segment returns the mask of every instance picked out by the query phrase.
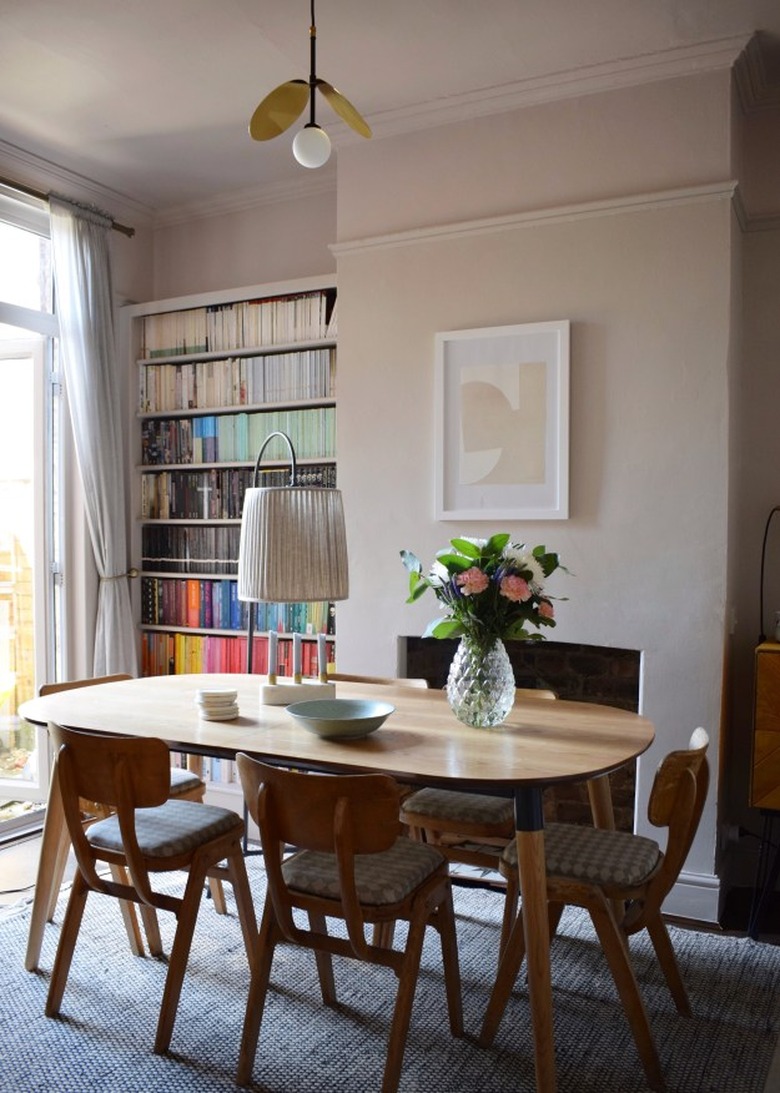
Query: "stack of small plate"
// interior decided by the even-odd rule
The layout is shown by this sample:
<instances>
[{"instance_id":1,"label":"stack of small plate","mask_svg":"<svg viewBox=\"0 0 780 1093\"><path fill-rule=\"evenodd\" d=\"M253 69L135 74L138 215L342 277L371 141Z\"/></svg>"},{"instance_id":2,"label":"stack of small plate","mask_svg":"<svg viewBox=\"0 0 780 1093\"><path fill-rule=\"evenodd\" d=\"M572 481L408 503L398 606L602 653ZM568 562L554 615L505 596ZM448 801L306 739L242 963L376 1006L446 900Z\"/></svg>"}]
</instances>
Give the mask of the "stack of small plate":
<instances>
[{"instance_id":1,"label":"stack of small plate","mask_svg":"<svg viewBox=\"0 0 780 1093\"><path fill-rule=\"evenodd\" d=\"M239 713L237 702L237 690L229 688L214 688L212 689L201 689L196 692L196 703L200 709L200 717L209 720L231 720L237 717Z\"/></svg>"}]
</instances>

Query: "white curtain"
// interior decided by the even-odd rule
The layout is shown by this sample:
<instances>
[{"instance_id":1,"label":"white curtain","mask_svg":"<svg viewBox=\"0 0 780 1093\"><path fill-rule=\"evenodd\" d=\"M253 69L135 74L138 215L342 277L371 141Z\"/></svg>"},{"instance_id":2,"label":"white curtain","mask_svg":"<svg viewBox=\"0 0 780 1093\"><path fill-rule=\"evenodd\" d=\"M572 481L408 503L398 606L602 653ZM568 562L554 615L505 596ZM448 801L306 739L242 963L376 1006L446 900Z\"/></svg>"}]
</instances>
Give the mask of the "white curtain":
<instances>
[{"instance_id":1,"label":"white curtain","mask_svg":"<svg viewBox=\"0 0 780 1093\"><path fill-rule=\"evenodd\" d=\"M59 318L62 362L92 545L100 582L95 633L93 672L95 676L121 672L137 675L136 645L128 585L124 451L122 421L124 388L118 369L114 332L112 284L109 245L110 219L59 198L50 197L51 234L57 314Z\"/></svg>"}]
</instances>

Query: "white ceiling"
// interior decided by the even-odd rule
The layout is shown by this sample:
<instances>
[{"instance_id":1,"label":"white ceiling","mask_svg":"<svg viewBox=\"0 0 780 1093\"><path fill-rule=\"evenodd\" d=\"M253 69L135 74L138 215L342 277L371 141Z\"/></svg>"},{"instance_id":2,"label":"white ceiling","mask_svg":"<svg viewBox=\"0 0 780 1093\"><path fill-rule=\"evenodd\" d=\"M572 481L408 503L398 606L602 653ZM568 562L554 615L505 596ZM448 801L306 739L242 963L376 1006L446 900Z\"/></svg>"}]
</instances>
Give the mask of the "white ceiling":
<instances>
[{"instance_id":1,"label":"white ceiling","mask_svg":"<svg viewBox=\"0 0 780 1093\"><path fill-rule=\"evenodd\" d=\"M0 140L79 174L155 210L212 200L218 195L293 185L309 172L293 163L289 145L298 126L267 144L250 140L246 125L256 105L271 89L290 78L308 78L310 0L0 0ZM393 133L619 83L705 68L736 54L756 29L780 35L780 0L319 0L317 7L317 74L337 87L367 119L377 139ZM319 99L317 119L330 133L336 147L359 139ZM335 169L336 154L317 175L324 182Z\"/></svg>"}]
</instances>

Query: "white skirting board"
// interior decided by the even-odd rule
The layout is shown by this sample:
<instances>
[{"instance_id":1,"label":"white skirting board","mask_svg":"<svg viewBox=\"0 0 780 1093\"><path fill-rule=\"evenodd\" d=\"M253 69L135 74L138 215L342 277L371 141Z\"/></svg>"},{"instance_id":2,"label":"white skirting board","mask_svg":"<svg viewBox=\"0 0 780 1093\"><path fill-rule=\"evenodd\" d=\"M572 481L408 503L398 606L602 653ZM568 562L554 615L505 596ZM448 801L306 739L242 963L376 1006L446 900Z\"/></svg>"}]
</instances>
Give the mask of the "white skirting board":
<instances>
[{"instance_id":1,"label":"white skirting board","mask_svg":"<svg viewBox=\"0 0 780 1093\"><path fill-rule=\"evenodd\" d=\"M702 922L716 924L719 920L721 878L714 875L681 872L676 883L663 904L663 913Z\"/></svg>"}]
</instances>

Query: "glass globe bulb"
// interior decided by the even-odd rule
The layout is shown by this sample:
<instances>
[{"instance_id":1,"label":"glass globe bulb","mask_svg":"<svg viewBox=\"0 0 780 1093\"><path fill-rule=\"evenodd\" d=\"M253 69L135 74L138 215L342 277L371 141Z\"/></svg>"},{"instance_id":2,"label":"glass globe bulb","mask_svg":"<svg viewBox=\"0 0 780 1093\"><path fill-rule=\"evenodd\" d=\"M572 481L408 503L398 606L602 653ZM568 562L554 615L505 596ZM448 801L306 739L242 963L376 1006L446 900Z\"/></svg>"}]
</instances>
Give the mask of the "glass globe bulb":
<instances>
[{"instance_id":1,"label":"glass globe bulb","mask_svg":"<svg viewBox=\"0 0 780 1093\"><path fill-rule=\"evenodd\" d=\"M317 125L308 124L295 136L292 147L295 158L303 166L309 168L317 168L325 164L329 158L331 149L331 142L325 131Z\"/></svg>"}]
</instances>

